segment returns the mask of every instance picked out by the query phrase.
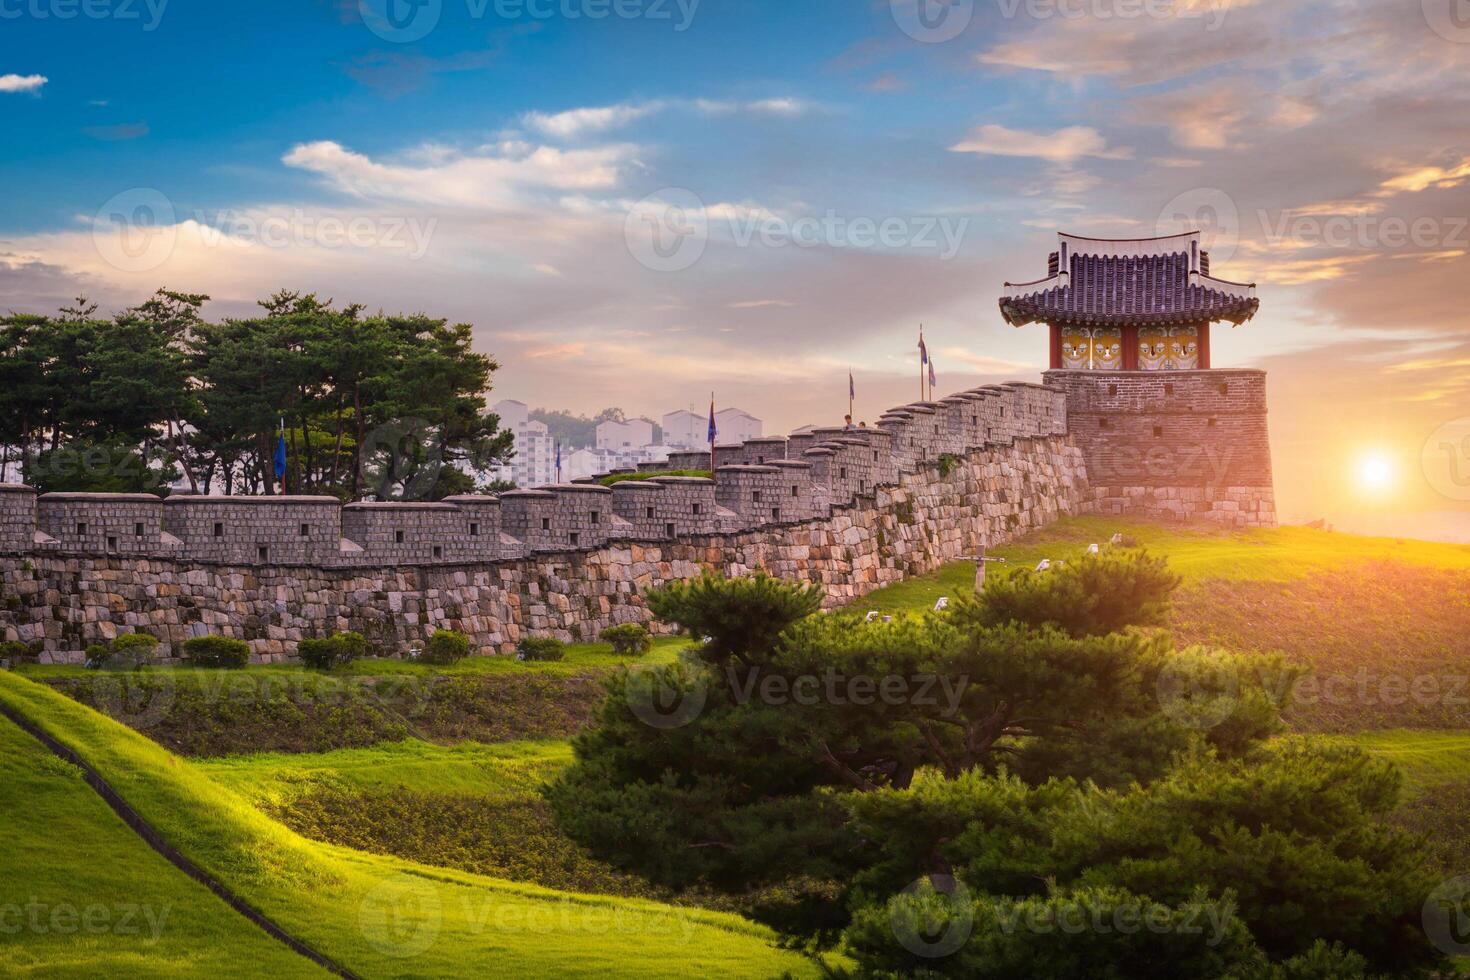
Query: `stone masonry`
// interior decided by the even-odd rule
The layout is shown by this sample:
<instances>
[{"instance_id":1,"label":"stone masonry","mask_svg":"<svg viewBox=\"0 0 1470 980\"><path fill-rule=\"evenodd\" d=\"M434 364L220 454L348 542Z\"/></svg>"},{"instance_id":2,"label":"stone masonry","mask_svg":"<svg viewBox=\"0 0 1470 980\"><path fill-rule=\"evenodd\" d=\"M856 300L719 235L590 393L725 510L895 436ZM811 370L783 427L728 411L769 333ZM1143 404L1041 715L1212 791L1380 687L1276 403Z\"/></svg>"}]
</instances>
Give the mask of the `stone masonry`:
<instances>
[{"instance_id":1,"label":"stone masonry","mask_svg":"<svg viewBox=\"0 0 1470 980\"><path fill-rule=\"evenodd\" d=\"M190 636L214 634L244 638L261 662L290 658L299 640L348 629L362 632L383 653L403 653L440 627L464 631L481 654L506 653L528 632L589 640L608 625L650 620L641 596L649 587L713 570L734 575L761 568L781 577L820 583L833 606L1073 513L1128 510L1245 524L1269 522L1269 460L1256 453L1253 381L1216 372L1213 389L1113 391L1058 377L1051 387L1026 384L990 386L885 413L876 428L830 429L718 448L714 479L639 474L610 488L592 482L449 499L436 504L364 503L342 506L332 498L44 494L18 485L0 485L0 639L38 643L50 660L79 660L86 645L137 629L157 634L169 656ZM1164 479L1105 483L1088 477L1116 459L1100 421L1116 411L1137 441L1156 416L1179 423L1173 431L1191 433L1198 418L1217 431L1239 434L1241 483L1207 487ZM666 468L706 469L709 453L672 457ZM1220 385L1240 386L1245 399L1225 401ZM1177 372L1159 383L1191 384Z\"/></svg>"}]
</instances>

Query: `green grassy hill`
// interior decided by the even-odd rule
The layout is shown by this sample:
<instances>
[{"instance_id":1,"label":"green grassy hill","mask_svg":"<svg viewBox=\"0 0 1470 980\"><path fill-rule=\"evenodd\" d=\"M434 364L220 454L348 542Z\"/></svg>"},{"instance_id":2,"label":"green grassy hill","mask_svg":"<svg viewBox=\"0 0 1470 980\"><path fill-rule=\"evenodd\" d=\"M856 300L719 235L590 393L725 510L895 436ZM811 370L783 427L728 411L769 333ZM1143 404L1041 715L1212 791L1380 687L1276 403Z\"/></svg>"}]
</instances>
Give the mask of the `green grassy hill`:
<instances>
[{"instance_id":1,"label":"green grassy hill","mask_svg":"<svg viewBox=\"0 0 1470 980\"><path fill-rule=\"evenodd\" d=\"M311 944L365 976L439 975L492 970L498 975L575 976L770 976L819 972L809 960L772 948L769 934L736 915L738 900L664 893L581 854L553 825L538 790L571 761L568 737L589 721L604 673L622 662L602 646L588 644L557 665L474 659L449 669L368 660L327 676L280 666L236 672L150 670L134 677L100 676L69 668L25 668L23 677L0 675L0 702L16 706L80 752L187 854ZM1291 529L1234 533L1090 518L1065 521L993 553L1010 560L991 574L1074 555L1120 531L1166 556L1184 578L1169 625L1178 642L1287 653L1315 671L1287 716L1294 731L1354 742L1397 762L1407 775L1407 799L1395 819L1426 834L1447 875L1470 871L1470 692L1456 687L1470 672L1470 548ZM141 844L78 779L20 731L3 727L0 803L20 844L0 852L0 907L20 896L113 895L130 888L183 911L159 944L0 935L0 973L115 975L121 969L166 975L231 974L230 963L260 964L286 976L314 969L249 926ZM853 608L910 616L973 589L974 565L962 562L858 600ZM670 661L687 641L662 640L648 661ZM145 739L82 705L110 712L142 729Z\"/></svg>"},{"instance_id":2,"label":"green grassy hill","mask_svg":"<svg viewBox=\"0 0 1470 980\"><path fill-rule=\"evenodd\" d=\"M644 901L562 893L340 848L307 840L270 819L242 798L149 740L39 684L11 675L0 675L0 703L28 718L94 766L173 846L299 939L363 976L442 976L466 973L558 977L606 975L658 977L814 974L812 962L771 947L767 932L735 916ZM24 902L46 874L59 883L76 880L94 866L159 889L178 888L177 876L152 861L133 865L141 847L112 834L80 835L53 849L47 868L18 867L4 878L5 902ZM263 936L241 918L232 931L226 918L198 914L197 930L214 929L220 955L235 959L235 973L255 975L275 952L259 950ZM19 963L32 956L65 976L112 976L104 962L94 968L85 945L65 943L54 952L70 964L64 971L23 933L0 938L6 959ZM80 785L75 775L32 754L33 782ZM8 780L0 790L0 811L17 814L28 806L19 786ZM92 891L67 886L74 904L88 904ZM96 824L126 835L119 822L98 813ZM169 946L178 957L190 943L182 933ZM33 836L42 839L49 831L40 824Z\"/></svg>"}]
</instances>

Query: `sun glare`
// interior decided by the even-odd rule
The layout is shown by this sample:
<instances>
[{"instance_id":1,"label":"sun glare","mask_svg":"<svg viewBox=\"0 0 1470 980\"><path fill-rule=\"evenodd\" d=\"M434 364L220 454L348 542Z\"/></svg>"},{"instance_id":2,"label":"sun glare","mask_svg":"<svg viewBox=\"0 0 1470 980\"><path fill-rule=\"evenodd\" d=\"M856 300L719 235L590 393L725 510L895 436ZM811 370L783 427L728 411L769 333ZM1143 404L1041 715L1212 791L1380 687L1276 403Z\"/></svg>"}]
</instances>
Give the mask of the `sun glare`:
<instances>
[{"instance_id":1,"label":"sun glare","mask_svg":"<svg viewBox=\"0 0 1470 980\"><path fill-rule=\"evenodd\" d=\"M1392 489L1397 479L1397 469L1392 459L1384 453L1375 451L1362 454L1357 461L1356 467L1357 481L1361 490L1380 496Z\"/></svg>"}]
</instances>

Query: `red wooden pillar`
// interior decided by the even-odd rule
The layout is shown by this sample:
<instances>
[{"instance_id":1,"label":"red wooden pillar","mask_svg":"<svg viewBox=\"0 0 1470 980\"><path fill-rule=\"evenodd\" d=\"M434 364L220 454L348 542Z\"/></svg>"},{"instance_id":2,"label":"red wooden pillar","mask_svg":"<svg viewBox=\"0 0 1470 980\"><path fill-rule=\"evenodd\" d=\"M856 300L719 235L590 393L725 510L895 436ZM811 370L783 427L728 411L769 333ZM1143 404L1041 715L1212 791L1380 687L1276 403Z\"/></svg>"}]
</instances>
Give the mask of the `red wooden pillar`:
<instances>
[{"instance_id":1,"label":"red wooden pillar","mask_svg":"<svg viewBox=\"0 0 1470 980\"><path fill-rule=\"evenodd\" d=\"M1063 368L1062 345L1062 329L1061 324L1049 324L1050 330L1050 365L1053 370Z\"/></svg>"},{"instance_id":2,"label":"red wooden pillar","mask_svg":"<svg viewBox=\"0 0 1470 980\"><path fill-rule=\"evenodd\" d=\"M1210 336L1211 324L1207 322L1198 326L1198 365L1200 369L1211 369L1211 357Z\"/></svg>"},{"instance_id":3,"label":"red wooden pillar","mask_svg":"<svg viewBox=\"0 0 1470 980\"><path fill-rule=\"evenodd\" d=\"M1133 371L1138 370L1139 360L1139 335L1138 326L1129 324L1122 327L1122 370Z\"/></svg>"}]
</instances>

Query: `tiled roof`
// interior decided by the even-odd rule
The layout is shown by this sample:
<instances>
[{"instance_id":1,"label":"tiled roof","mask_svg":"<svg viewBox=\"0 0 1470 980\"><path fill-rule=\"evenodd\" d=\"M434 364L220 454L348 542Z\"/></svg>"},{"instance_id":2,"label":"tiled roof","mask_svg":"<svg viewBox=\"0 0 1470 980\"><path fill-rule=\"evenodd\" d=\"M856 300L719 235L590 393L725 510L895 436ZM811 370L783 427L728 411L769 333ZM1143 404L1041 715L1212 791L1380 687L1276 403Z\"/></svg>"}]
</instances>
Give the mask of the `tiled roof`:
<instances>
[{"instance_id":1,"label":"tiled roof","mask_svg":"<svg viewBox=\"0 0 1470 980\"><path fill-rule=\"evenodd\" d=\"M1153 239L1104 240L1061 234L1058 252L1050 257L1048 278L1031 283L1007 284L999 303L1003 317L1014 326L1040 322L1086 325L1181 324L1227 320L1239 325L1254 316L1259 306L1254 284L1237 283L1209 276L1209 254L1201 249L1198 231L1186 234Z\"/></svg>"}]
</instances>

